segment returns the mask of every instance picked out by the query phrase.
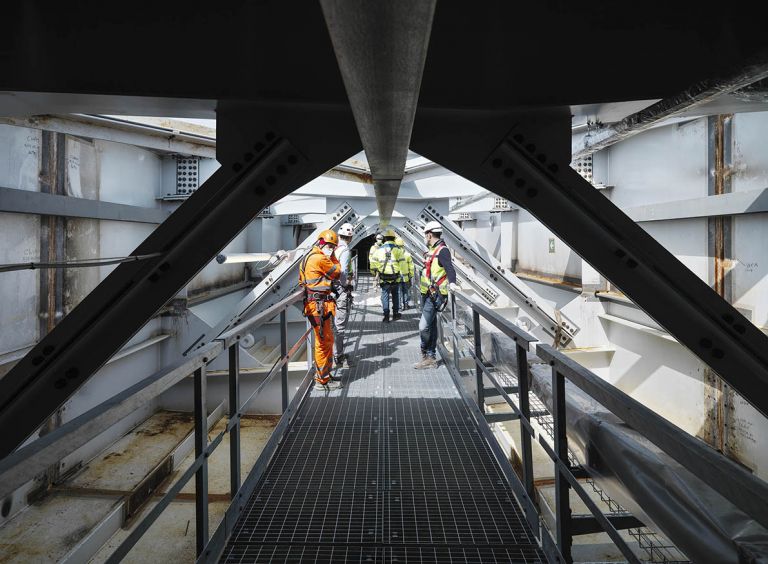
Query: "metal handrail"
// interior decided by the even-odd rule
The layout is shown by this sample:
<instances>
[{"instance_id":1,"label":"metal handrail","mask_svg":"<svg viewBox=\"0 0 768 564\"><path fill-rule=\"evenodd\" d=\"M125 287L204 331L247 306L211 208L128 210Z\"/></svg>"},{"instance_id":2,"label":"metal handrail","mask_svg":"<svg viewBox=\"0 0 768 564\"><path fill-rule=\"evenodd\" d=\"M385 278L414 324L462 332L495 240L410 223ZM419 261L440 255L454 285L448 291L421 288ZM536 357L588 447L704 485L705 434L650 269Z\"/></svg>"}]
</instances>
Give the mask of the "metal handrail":
<instances>
[{"instance_id":1,"label":"metal handrail","mask_svg":"<svg viewBox=\"0 0 768 564\"><path fill-rule=\"evenodd\" d=\"M199 560L205 561L222 546L242 508L241 504L233 502L212 537L208 537L208 458L221 443L226 434L230 433L230 494L233 501L249 495L275 451L290 420L309 391L314 368L310 367L291 403L288 403L287 366L312 331L309 327L290 349L287 348L287 309L303 298L303 292L298 291L221 335L212 343L185 361L184 366L195 363L194 382L195 459L191 464L109 557L106 563L113 564L121 561L193 476L196 480L195 494L196 518L196 552ZM246 480L240 484L240 421L249 402L263 390L267 383L281 371L283 396L283 415ZM281 356L253 393L241 404L239 397L239 341L248 329L270 320L280 314L281 334ZM226 349L229 354L229 422L209 443L207 438L206 383L205 366L219 356Z\"/></svg>"},{"instance_id":2,"label":"metal handrail","mask_svg":"<svg viewBox=\"0 0 768 564\"><path fill-rule=\"evenodd\" d=\"M692 436L551 346L541 342L472 297L458 293L452 293L454 356L455 369L459 371L457 348L459 337L455 327L456 312L455 305L457 299L469 305L473 312L475 351L468 351L476 366L479 410L484 416L483 376L490 381L521 422L523 473L526 491L531 494L530 438L536 439L556 466L556 509L558 548L566 558L570 558L570 509L567 496L567 489L574 489L625 556L632 562L638 561L608 518L603 515L580 484L569 466L565 419L565 379L569 380L584 392L619 418L748 515L764 526L768 526L768 484L702 441ZM482 361L479 319L481 315L506 335L515 340L517 351L518 384L517 405ZM542 434L537 433L531 424L528 406L528 378L527 351L533 342L538 357L552 366L553 414L555 431L554 449Z\"/></svg>"},{"instance_id":3,"label":"metal handrail","mask_svg":"<svg viewBox=\"0 0 768 564\"><path fill-rule=\"evenodd\" d=\"M764 526L768 528L768 507L765 502L768 497L768 483L752 474L747 470L700 440L683 431L669 421L547 344L539 343L536 348L537 356L551 365L555 374L560 374L625 422L717 492Z\"/></svg>"}]
</instances>

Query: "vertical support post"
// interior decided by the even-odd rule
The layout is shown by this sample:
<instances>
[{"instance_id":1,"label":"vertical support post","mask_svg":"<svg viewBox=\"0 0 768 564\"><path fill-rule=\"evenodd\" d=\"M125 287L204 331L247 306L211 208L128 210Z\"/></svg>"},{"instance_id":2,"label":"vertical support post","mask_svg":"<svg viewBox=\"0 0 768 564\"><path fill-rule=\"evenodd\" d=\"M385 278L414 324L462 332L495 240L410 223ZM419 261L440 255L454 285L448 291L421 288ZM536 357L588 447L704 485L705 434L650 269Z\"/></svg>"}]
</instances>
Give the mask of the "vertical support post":
<instances>
[{"instance_id":1,"label":"vertical support post","mask_svg":"<svg viewBox=\"0 0 768 564\"><path fill-rule=\"evenodd\" d=\"M569 496L570 490L569 484L561 472L559 465L555 462L556 526L556 537L558 548L568 564L572 563L571 547L572 543L571 524L571 512ZM568 450L566 430L565 395L565 378L553 365L552 374L553 411L554 427L554 449L557 456L563 463L568 464Z\"/></svg>"},{"instance_id":2,"label":"vertical support post","mask_svg":"<svg viewBox=\"0 0 768 564\"><path fill-rule=\"evenodd\" d=\"M456 300L455 296L451 291L450 295L451 303L452 329L453 341L453 357L454 365L458 374L461 375L461 371L459 367L458 335L457 325L457 321Z\"/></svg>"},{"instance_id":3,"label":"vertical support post","mask_svg":"<svg viewBox=\"0 0 768 564\"><path fill-rule=\"evenodd\" d=\"M518 404L520 411L522 417L530 422L529 383L529 376L527 358L527 351L517 341L516 346L516 351L518 382ZM535 499L534 482L532 459L531 436L522 424L520 425L521 439L522 479L525 490L531 500ZM529 522L534 530L537 530L538 519L538 515L527 515Z\"/></svg>"},{"instance_id":4,"label":"vertical support post","mask_svg":"<svg viewBox=\"0 0 768 564\"><path fill-rule=\"evenodd\" d=\"M229 416L232 427L229 433L230 449L230 489L231 499L233 503L240 486L241 481L240 476L241 455L240 434L240 399L239 376L239 345L236 343L229 347Z\"/></svg>"},{"instance_id":5,"label":"vertical support post","mask_svg":"<svg viewBox=\"0 0 768 564\"><path fill-rule=\"evenodd\" d=\"M287 331L288 327L287 322L287 311L285 308L280 314L280 336L281 358L285 361L281 369L282 408L282 412L284 413L288 406L289 399L288 394L288 366L286 357L287 353Z\"/></svg>"},{"instance_id":6,"label":"vertical support post","mask_svg":"<svg viewBox=\"0 0 768 564\"><path fill-rule=\"evenodd\" d=\"M476 374L477 400L481 413L485 413L484 391L483 371L479 363L482 363L482 346L480 330L480 316L478 312L473 309L473 327L474 345L476 360Z\"/></svg>"},{"instance_id":7,"label":"vertical support post","mask_svg":"<svg viewBox=\"0 0 768 564\"><path fill-rule=\"evenodd\" d=\"M307 350L306 354L307 358L307 367L309 371L314 365L314 332L312 328L308 318L307 317L306 327L309 331L307 342Z\"/></svg>"},{"instance_id":8,"label":"vertical support post","mask_svg":"<svg viewBox=\"0 0 768 564\"><path fill-rule=\"evenodd\" d=\"M195 478L196 539L196 552L198 556L203 552L208 540L208 468L207 459L205 459L196 473ZM195 454L196 458L202 456L207 446L207 425L205 365L194 371L194 432Z\"/></svg>"}]
</instances>

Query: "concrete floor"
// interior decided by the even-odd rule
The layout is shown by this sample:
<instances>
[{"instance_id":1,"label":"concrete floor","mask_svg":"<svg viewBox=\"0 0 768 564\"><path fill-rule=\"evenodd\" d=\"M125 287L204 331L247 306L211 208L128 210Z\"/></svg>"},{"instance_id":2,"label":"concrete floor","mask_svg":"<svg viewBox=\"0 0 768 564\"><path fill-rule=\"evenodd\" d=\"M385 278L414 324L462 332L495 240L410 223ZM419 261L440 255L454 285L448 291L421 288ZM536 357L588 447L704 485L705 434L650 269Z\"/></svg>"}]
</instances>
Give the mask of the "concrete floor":
<instances>
[{"instance_id":1,"label":"concrete floor","mask_svg":"<svg viewBox=\"0 0 768 564\"><path fill-rule=\"evenodd\" d=\"M156 413L86 464L80 472L55 488L45 497L17 515L0 529L0 562L17 564L57 562L70 557L72 562L89 561L82 556L98 550L90 561L103 563L131 530L118 529L103 547L89 546L75 554L73 550L83 549L80 544L101 525L111 527L106 518L125 500L125 493L131 490L181 443L193 429L192 416L186 413L162 411ZM129 562L162 562L169 563L194 561L195 528L194 503L194 481L190 481L182 491L182 501L173 501L124 561ZM229 434L224 439L209 460L210 530L214 530L229 504ZM258 457L278 420L277 416L252 416L242 419L241 444L241 471L244 478ZM192 462L195 454L189 453L160 488L157 496L166 491ZM134 527L159 498L155 496L130 523ZM215 437L227 422L224 417L211 430L208 437Z\"/></svg>"}]
</instances>

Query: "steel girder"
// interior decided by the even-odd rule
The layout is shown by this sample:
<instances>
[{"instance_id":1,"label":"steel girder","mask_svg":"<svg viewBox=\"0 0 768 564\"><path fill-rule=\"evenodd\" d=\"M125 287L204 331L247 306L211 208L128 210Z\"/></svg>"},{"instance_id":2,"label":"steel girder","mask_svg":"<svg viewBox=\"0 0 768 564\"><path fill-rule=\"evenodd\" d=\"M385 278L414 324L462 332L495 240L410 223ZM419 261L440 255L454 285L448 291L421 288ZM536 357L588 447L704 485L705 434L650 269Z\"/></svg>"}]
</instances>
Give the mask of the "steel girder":
<instances>
[{"instance_id":1,"label":"steel girder","mask_svg":"<svg viewBox=\"0 0 768 564\"><path fill-rule=\"evenodd\" d=\"M245 321L284 298L297 289L298 285L298 272L300 263L316 241L321 231L328 229L337 230L339 226L346 222L353 222L357 216L353 209L348 203L344 203L336 209L331 217L330 221L314 230L295 250L290 253L290 258L282 262L248 293L238 303L218 324L206 333L202 334L184 351L185 355L204 346L224 332Z\"/></svg>"},{"instance_id":2,"label":"steel girder","mask_svg":"<svg viewBox=\"0 0 768 564\"><path fill-rule=\"evenodd\" d=\"M223 166L140 245L133 254L160 256L138 262L121 264L15 366L0 382L0 424L4 430L0 438L0 459L14 450L72 395L170 299L255 217L258 211L323 173L359 150L359 141L349 109L343 106L319 108L251 106L241 103L228 105L220 104L218 158ZM323 144L313 143L322 134Z\"/></svg>"},{"instance_id":3,"label":"steel girder","mask_svg":"<svg viewBox=\"0 0 768 564\"><path fill-rule=\"evenodd\" d=\"M502 292L494 285L483 279L465 266L462 262L455 260L453 263L458 278L464 281L475 290L478 296L482 297L485 302L489 305L493 305L498 297ZM426 250L426 246L423 242L421 233L424 225L419 226L414 222L409 220L405 224L402 233L404 241L411 251L415 261L423 268L423 262L422 257Z\"/></svg>"},{"instance_id":4,"label":"steel girder","mask_svg":"<svg viewBox=\"0 0 768 564\"><path fill-rule=\"evenodd\" d=\"M436 0L416 2L405 0L372 1L320 0L321 5L341 74L370 167L381 225L389 224L402 180L414 121L435 8Z\"/></svg>"},{"instance_id":5,"label":"steel girder","mask_svg":"<svg viewBox=\"0 0 768 564\"><path fill-rule=\"evenodd\" d=\"M615 284L640 307L718 374L764 415L768 415L768 338L660 244L570 167L570 116L566 110L547 114L425 110L417 118L412 147L419 153L528 210L589 263Z\"/></svg>"},{"instance_id":6,"label":"steel girder","mask_svg":"<svg viewBox=\"0 0 768 564\"><path fill-rule=\"evenodd\" d=\"M488 278L511 300L530 316L541 328L546 333L554 338L558 347L567 346L579 329L572 320L563 316L561 312L550 306L532 289L512 272L505 268L489 253L479 245L465 236L457 225L429 204L419 215L419 222L437 221L444 227L443 236L449 247L453 248L467 260L475 270Z\"/></svg>"}]
</instances>

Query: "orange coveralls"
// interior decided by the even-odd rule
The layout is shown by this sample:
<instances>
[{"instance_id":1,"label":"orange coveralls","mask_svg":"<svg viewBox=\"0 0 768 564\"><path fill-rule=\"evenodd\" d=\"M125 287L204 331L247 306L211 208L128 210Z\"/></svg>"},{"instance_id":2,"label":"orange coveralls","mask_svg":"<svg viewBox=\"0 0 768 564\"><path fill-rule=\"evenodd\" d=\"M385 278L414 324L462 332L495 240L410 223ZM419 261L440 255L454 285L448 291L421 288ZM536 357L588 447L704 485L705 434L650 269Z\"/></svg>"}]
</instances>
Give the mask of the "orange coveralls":
<instances>
[{"instance_id":1,"label":"orange coveralls","mask_svg":"<svg viewBox=\"0 0 768 564\"><path fill-rule=\"evenodd\" d=\"M341 270L339 262L334 255L327 256L315 245L305 259L300 269L299 282L305 289L306 293L303 313L309 320L314 332L314 346L315 380L321 384L325 384L329 382L333 363L334 336L333 331L333 317L336 312L336 304L331 289L332 281L339 278Z\"/></svg>"}]
</instances>

